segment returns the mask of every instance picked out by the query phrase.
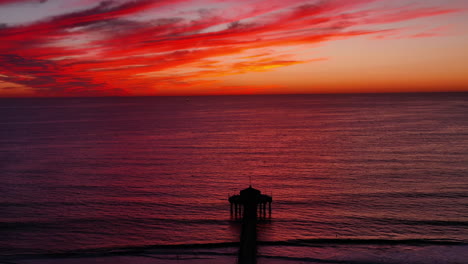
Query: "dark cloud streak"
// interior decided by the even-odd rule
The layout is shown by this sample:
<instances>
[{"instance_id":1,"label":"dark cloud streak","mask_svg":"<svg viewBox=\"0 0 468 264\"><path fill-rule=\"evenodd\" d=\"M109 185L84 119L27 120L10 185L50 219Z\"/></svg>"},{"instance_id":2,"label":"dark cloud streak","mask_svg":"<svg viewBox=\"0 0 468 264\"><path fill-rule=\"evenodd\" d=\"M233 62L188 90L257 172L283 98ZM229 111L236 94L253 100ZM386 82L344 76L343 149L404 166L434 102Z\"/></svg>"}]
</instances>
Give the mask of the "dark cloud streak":
<instances>
[{"instance_id":1,"label":"dark cloud streak","mask_svg":"<svg viewBox=\"0 0 468 264\"><path fill-rule=\"evenodd\" d=\"M41 95L65 95L76 87L84 87L89 91L93 91L106 90L106 84L97 82L91 78L82 77L71 74L67 74L67 71L57 64L48 60L25 58L15 54L0 54L0 71L8 77L0 77L1 80L26 86L33 87L36 92Z\"/></svg>"}]
</instances>

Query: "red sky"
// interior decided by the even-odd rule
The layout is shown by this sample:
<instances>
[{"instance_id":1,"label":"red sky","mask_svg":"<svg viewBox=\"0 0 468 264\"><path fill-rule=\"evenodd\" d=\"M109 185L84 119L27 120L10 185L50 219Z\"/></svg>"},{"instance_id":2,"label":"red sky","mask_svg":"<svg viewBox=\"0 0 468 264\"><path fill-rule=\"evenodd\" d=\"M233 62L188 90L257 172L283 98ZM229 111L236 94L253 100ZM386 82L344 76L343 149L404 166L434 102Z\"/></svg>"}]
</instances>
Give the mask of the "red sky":
<instances>
[{"instance_id":1,"label":"red sky","mask_svg":"<svg viewBox=\"0 0 468 264\"><path fill-rule=\"evenodd\" d=\"M363 92L460 91L468 91L468 2L464 0L315 0L310 1L264 0L233 1L221 0L182 1L178 0L125 0L105 1L83 0L0 0L0 97L29 96L185 95L218 94L257 94Z\"/></svg>"}]
</instances>

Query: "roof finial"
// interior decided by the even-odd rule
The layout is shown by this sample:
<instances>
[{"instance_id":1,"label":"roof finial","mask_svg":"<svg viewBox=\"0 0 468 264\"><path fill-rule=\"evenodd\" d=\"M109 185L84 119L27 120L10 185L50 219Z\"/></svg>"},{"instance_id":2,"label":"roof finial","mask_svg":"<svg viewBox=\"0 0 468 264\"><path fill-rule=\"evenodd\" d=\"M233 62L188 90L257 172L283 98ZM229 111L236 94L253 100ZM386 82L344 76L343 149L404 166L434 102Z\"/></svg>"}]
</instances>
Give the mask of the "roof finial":
<instances>
[{"instance_id":1,"label":"roof finial","mask_svg":"<svg viewBox=\"0 0 468 264\"><path fill-rule=\"evenodd\" d=\"M252 180L250 175L249 177L249 186L251 189L252 185Z\"/></svg>"}]
</instances>

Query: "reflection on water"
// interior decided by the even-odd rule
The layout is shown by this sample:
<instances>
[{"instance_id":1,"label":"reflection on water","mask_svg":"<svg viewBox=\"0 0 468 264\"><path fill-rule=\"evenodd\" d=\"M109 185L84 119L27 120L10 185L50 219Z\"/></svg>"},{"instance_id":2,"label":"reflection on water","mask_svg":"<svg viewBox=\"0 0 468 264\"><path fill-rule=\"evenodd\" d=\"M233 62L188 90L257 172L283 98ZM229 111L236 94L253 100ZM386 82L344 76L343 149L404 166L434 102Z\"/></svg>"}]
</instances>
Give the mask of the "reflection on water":
<instances>
[{"instance_id":1,"label":"reflection on water","mask_svg":"<svg viewBox=\"0 0 468 264\"><path fill-rule=\"evenodd\" d=\"M248 186L250 175L255 187L274 198L272 223L259 226L259 240L266 241L323 238L431 239L468 240L466 212L468 179L466 175L468 160L468 94L407 94L402 95L346 95L193 97L190 101L178 97L140 98L0 99L0 138L1 195L0 241L6 242L8 252L17 253L155 245L228 242L238 241L238 228L230 222L227 197Z\"/></svg>"}]
</instances>

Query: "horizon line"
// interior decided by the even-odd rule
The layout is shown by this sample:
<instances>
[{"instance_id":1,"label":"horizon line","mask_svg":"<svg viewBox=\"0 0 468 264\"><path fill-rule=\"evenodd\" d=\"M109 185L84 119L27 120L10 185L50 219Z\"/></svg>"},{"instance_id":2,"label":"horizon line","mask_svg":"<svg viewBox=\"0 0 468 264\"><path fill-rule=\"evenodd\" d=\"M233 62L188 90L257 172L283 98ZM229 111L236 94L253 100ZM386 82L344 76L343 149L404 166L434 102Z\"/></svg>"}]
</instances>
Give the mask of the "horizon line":
<instances>
[{"instance_id":1,"label":"horizon line","mask_svg":"<svg viewBox=\"0 0 468 264\"><path fill-rule=\"evenodd\" d=\"M300 93L269 93L261 94L263 93L251 94L238 94L234 93L230 94L163 94L141 95L107 95L73 96L5 96L0 96L0 99L32 99L63 98L112 98L119 97L117 98L132 97L208 97L231 96L299 96L322 95L382 95L389 94L387 95L396 94L455 94L468 93L468 90L454 90L452 91L397 91L393 92L389 91L385 91L377 92L379 91L367 92L322 92Z\"/></svg>"}]
</instances>

